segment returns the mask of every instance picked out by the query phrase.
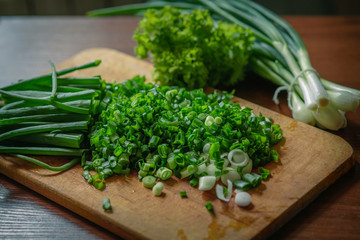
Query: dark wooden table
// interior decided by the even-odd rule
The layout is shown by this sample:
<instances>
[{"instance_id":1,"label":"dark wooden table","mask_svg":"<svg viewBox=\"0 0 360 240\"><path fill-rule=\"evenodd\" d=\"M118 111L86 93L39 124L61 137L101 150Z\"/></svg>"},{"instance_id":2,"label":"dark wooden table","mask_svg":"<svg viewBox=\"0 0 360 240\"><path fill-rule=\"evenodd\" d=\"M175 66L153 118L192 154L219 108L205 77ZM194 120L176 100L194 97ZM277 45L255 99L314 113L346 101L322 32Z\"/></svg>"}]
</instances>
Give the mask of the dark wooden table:
<instances>
[{"instance_id":1,"label":"dark wooden table","mask_svg":"<svg viewBox=\"0 0 360 240\"><path fill-rule=\"evenodd\" d=\"M135 43L132 39L133 32L137 26L139 19L135 17L116 17L93 19L82 17L0 17L0 86L4 86L19 79L35 76L49 69L48 60L58 64L82 50L93 47L104 47L113 48L132 55ZM347 114L348 122L347 128L333 133L347 140L354 148L356 163L354 167L325 191L314 201L274 234L269 239L360 239L360 128L360 116L359 111ZM0 238L27 238L114 239L118 237L31 190L0 174ZM360 17L300 17L285 17L295 28L303 38L308 48L313 65L324 78L343 85L360 89ZM281 95L281 103L278 107L271 100L276 87L258 78L250 77L236 88L238 96L286 115L291 116L285 100L285 93Z\"/></svg>"}]
</instances>

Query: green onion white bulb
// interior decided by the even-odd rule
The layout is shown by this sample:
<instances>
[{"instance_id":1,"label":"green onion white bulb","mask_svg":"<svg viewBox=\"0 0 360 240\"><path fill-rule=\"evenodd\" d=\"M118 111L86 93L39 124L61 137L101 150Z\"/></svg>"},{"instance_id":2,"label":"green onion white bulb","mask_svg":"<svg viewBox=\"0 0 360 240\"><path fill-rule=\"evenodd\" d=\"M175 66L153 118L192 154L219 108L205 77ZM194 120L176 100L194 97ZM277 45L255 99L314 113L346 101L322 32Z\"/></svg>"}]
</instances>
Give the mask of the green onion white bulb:
<instances>
[{"instance_id":1,"label":"green onion white bulb","mask_svg":"<svg viewBox=\"0 0 360 240\"><path fill-rule=\"evenodd\" d=\"M235 203L239 206L244 207L249 206L252 200L251 195L249 193L236 189L235 192L236 193L235 198Z\"/></svg>"}]
</instances>

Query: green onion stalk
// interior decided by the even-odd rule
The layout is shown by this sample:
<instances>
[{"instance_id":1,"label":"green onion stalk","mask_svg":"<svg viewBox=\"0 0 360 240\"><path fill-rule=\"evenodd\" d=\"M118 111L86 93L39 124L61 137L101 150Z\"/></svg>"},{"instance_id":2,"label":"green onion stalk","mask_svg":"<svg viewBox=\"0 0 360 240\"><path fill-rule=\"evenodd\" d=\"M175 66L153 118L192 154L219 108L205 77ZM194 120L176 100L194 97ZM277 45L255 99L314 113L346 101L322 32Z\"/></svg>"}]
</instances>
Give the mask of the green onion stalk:
<instances>
[{"instance_id":1,"label":"green onion stalk","mask_svg":"<svg viewBox=\"0 0 360 240\"><path fill-rule=\"evenodd\" d=\"M97 66L101 63L100 59L82 65L59 70L56 70L54 64L50 61L51 73L25 80L21 80L16 83L0 88L0 100L4 103L0 110L0 154L8 154L32 163L52 171L63 171L67 170L80 162L84 163L89 155L89 149L87 142L87 133L95 115L99 113L100 109L99 104L105 85L100 76L85 78L64 78L60 76L70 73L74 71ZM25 155L23 154L34 155L63 156L70 156L75 158L59 167L51 166L37 159Z\"/></svg>"},{"instance_id":2,"label":"green onion stalk","mask_svg":"<svg viewBox=\"0 0 360 240\"><path fill-rule=\"evenodd\" d=\"M133 14L143 14L146 9L161 9L166 6L170 6L185 10L194 9L202 9L210 11L214 19L231 22L251 30L256 39L253 45L253 54L249 64L250 70L279 86L275 92L273 99L275 103L279 105L278 96L280 91L286 90L288 94L287 102L294 119L326 129L335 130L345 127L347 123L345 113L351 111L356 111L359 105L360 97L360 91L333 83L322 78L312 65L305 45L298 33L283 19L276 14L257 3L247 0L199 0L177 1L169 0L163 1L151 0L144 3L134 4L116 7L95 10L88 12L88 16L99 16Z\"/></svg>"}]
</instances>

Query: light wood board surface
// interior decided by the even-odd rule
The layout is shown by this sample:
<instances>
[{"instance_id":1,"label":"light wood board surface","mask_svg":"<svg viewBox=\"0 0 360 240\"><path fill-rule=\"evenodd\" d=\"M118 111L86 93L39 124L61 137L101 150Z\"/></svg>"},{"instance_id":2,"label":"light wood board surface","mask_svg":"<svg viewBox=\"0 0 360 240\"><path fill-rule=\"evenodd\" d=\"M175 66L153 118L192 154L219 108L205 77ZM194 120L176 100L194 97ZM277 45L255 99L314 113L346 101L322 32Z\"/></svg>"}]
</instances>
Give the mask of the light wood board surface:
<instances>
[{"instance_id":1,"label":"light wood board surface","mask_svg":"<svg viewBox=\"0 0 360 240\"><path fill-rule=\"evenodd\" d=\"M270 163L265 167L271 170L272 177L255 189L249 192L252 196L252 205L247 208L237 207L233 198L228 204L218 200L214 191L203 192L189 186L188 182L174 178L164 182L165 186L163 196L154 198L151 191L143 187L136 174L126 176L117 176L107 179L106 190L100 191L87 184L81 175L82 168L77 166L66 172L56 174L9 156L0 156L0 172L84 217L123 237L131 239L246 239L266 237L285 223L332 183L353 166L354 162L353 151L350 145L341 138L316 128L301 123L280 114L238 98L233 98L236 103L253 108L255 113L261 113L272 118L274 122L280 124L284 134L284 140L275 146L280 155L280 162ZM108 81L122 81L137 74L151 77L152 65L111 49L98 48L85 50L58 66L58 69L82 64L100 58L103 62L99 67L75 72L71 76L85 76L100 75ZM110 198L113 208L111 213L103 211L101 203L104 198ZM49 157L40 158L54 165L61 164L63 158ZM205 201L213 201L214 213L212 214L204 208ZM187 191L188 198L180 198L179 191Z\"/></svg>"}]
</instances>

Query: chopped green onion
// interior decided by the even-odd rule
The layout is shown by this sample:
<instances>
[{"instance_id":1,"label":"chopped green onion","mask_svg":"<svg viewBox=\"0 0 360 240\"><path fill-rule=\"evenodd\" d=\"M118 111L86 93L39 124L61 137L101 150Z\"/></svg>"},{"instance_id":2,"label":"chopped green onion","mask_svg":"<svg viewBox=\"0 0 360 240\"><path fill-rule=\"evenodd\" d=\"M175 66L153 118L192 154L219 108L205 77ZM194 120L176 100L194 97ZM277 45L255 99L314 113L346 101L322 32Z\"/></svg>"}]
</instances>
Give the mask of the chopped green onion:
<instances>
[{"instance_id":1,"label":"chopped green onion","mask_svg":"<svg viewBox=\"0 0 360 240\"><path fill-rule=\"evenodd\" d=\"M240 176L236 169L228 170L229 161L225 158L232 152L242 151L255 160L253 165L247 164L247 168L262 166L276 158L269 148L283 137L280 127L275 125L263 115L256 116L251 109L231 102L232 94L224 92L215 92L207 94L201 89L195 89L190 91L180 87L159 86L151 83L145 83L145 78L137 76L125 82L109 84L104 101L106 105L98 120L91 129L90 142L93 158L91 169L101 173L105 177L112 173L120 174L125 169L136 169L140 180L149 176L154 176L162 180L169 179L173 174L179 178L189 177L194 187L198 185L199 189L211 189L222 175L235 175L237 180ZM203 181L206 177L211 179L211 186ZM126 153L126 160L122 165L121 155ZM227 182L227 177L223 176L223 180ZM85 168L91 168L88 163ZM152 118L147 119L150 113ZM231 159L234 163L238 160Z\"/></svg>"},{"instance_id":2,"label":"chopped green onion","mask_svg":"<svg viewBox=\"0 0 360 240\"><path fill-rule=\"evenodd\" d=\"M243 191L249 190L253 188L252 184L246 181L242 180L237 180L235 181L234 182L234 186L242 190L245 190Z\"/></svg>"},{"instance_id":3,"label":"chopped green onion","mask_svg":"<svg viewBox=\"0 0 360 240\"><path fill-rule=\"evenodd\" d=\"M211 145L210 143L206 143L203 147L203 152L204 154L208 154L210 149Z\"/></svg>"},{"instance_id":4,"label":"chopped green onion","mask_svg":"<svg viewBox=\"0 0 360 240\"><path fill-rule=\"evenodd\" d=\"M92 176L89 171L85 170L82 175L84 178L88 183L92 183L93 179Z\"/></svg>"},{"instance_id":5,"label":"chopped green onion","mask_svg":"<svg viewBox=\"0 0 360 240\"><path fill-rule=\"evenodd\" d=\"M160 196L163 190L164 186L165 185L161 182L158 182L153 186L152 191L155 196Z\"/></svg>"},{"instance_id":6,"label":"chopped green onion","mask_svg":"<svg viewBox=\"0 0 360 240\"><path fill-rule=\"evenodd\" d=\"M156 175L158 177L162 180L166 180L170 178L172 176L172 172L169 168L163 167L162 167L158 169Z\"/></svg>"},{"instance_id":7,"label":"chopped green onion","mask_svg":"<svg viewBox=\"0 0 360 240\"><path fill-rule=\"evenodd\" d=\"M196 174L199 175L200 175L206 172L207 167L205 162L201 163L201 164L197 166L197 169Z\"/></svg>"},{"instance_id":8,"label":"chopped green onion","mask_svg":"<svg viewBox=\"0 0 360 240\"><path fill-rule=\"evenodd\" d=\"M189 186L196 187L197 186L199 181L198 178L194 178L192 179L191 179L189 183L191 185Z\"/></svg>"},{"instance_id":9,"label":"chopped green onion","mask_svg":"<svg viewBox=\"0 0 360 240\"><path fill-rule=\"evenodd\" d=\"M168 157L167 162L170 169L175 169L177 165L175 161L175 157Z\"/></svg>"},{"instance_id":10,"label":"chopped green onion","mask_svg":"<svg viewBox=\"0 0 360 240\"><path fill-rule=\"evenodd\" d=\"M156 178L152 176L145 176L142 180L143 186L147 188L153 188L153 187L156 183Z\"/></svg>"},{"instance_id":11,"label":"chopped green onion","mask_svg":"<svg viewBox=\"0 0 360 240\"><path fill-rule=\"evenodd\" d=\"M98 173L99 174L95 174L93 177L93 185L95 188L100 190L104 188L105 187L104 178Z\"/></svg>"},{"instance_id":12,"label":"chopped green onion","mask_svg":"<svg viewBox=\"0 0 360 240\"><path fill-rule=\"evenodd\" d=\"M197 172L197 167L194 165L190 165L180 171L181 178L185 178Z\"/></svg>"},{"instance_id":13,"label":"chopped green onion","mask_svg":"<svg viewBox=\"0 0 360 240\"><path fill-rule=\"evenodd\" d=\"M228 159L231 165L234 169L236 169L240 170L239 172L243 173L247 173L251 171L252 169L252 160L249 158L248 154L243 151L239 149L235 149L231 151L230 151L228 155Z\"/></svg>"},{"instance_id":14,"label":"chopped green onion","mask_svg":"<svg viewBox=\"0 0 360 240\"><path fill-rule=\"evenodd\" d=\"M187 197L187 192L185 191L181 191L180 193L180 197L185 198Z\"/></svg>"},{"instance_id":15,"label":"chopped green onion","mask_svg":"<svg viewBox=\"0 0 360 240\"><path fill-rule=\"evenodd\" d=\"M152 136L149 142L149 147L156 147L160 139L160 137L158 136L154 136L156 135Z\"/></svg>"},{"instance_id":16,"label":"chopped green onion","mask_svg":"<svg viewBox=\"0 0 360 240\"><path fill-rule=\"evenodd\" d=\"M211 146L209 150L209 153L210 159L214 160L218 160L220 157L220 143L218 142L211 144Z\"/></svg>"},{"instance_id":17,"label":"chopped green onion","mask_svg":"<svg viewBox=\"0 0 360 240\"><path fill-rule=\"evenodd\" d=\"M147 177L147 172L141 169L141 171L140 169L138 173L139 179L143 179L146 175Z\"/></svg>"},{"instance_id":18,"label":"chopped green onion","mask_svg":"<svg viewBox=\"0 0 360 240\"><path fill-rule=\"evenodd\" d=\"M234 182L235 181L241 179L241 177L239 173L233 168L228 167L223 169L224 173L226 170L226 173L222 174L220 177L223 184L227 185L228 181Z\"/></svg>"},{"instance_id":19,"label":"chopped green onion","mask_svg":"<svg viewBox=\"0 0 360 240\"><path fill-rule=\"evenodd\" d=\"M110 211L112 208L111 203L109 198L105 198L102 202L102 208L106 211Z\"/></svg>"},{"instance_id":20,"label":"chopped green onion","mask_svg":"<svg viewBox=\"0 0 360 240\"><path fill-rule=\"evenodd\" d=\"M204 204L205 208L209 211L213 211L213 207L212 202L209 201Z\"/></svg>"},{"instance_id":21,"label":"chopped green onion","mask_svg":"<svg viewBox=\"0 0 360 240\"><path fill-rule=\"evenodd\" d=\"M232 194L232 181L228 179L227 182L227 184L228 188L225 187L218 184L216 186L216 196L221 200L228 202L230 201Z\"/></svg>"},{"instance_id":22,"label":"chopped green onion","mask_svg":"<svg viewBox=\"0 0 360 240\"><path fill-rule=\"evenodd\" d=\"M211 116L207 116L206 121L205 119L205 124L208 128L209 127L215 122L215 119Z\"/></svg>"},{"instance_id":23,"label":"chopped green onion","mask_svg":"<svg viewBox=\"0 0 360 240\"><path fill-rule=\"evenodd\" d=\"M220 125L222 122L222 118L217 116L217 118L216 116L214 120L215 124Z\"/></svg>"},{"instance_id":24,"label":"chopped green onion","mask_svg":"<svg viewBox=\"0 0 360 240\"><path fill-rule=\"evenodd\" d=\"M270 176L271 175L270 170L266 169L262 167L260 167L259 166L258 171L260 175L262 180L267 180Z\"/></svg>"},{"instance_id":25,"label":"chopped green onion","mask_svg":"<svg viewBox=\"0 0 360 240\"><path fill-rule=\"evenodd\" d=\"M237 192L235 196L235 202L238 206L245 207L249 205L250 205L250 204L252 200L252 199L249 193L245 192Z\"/></svg>"},{"instance_id":26,"label":"chopped green onion","mask_svg":"<svg viewBox=\"0 0 360 240\"><path fill-rule=\"evenodd\" d=\"M199 190L207 191L212 189L215 186L216 178L215 176L201 176L199 179Z\"/></svg>"},{"instance_id":27,"label":"chopped green onion","mask_svg":"<svg viewBox=\"0 0 360 240\"><path fill-rule=\"evenodd\" d=\"M261 184L261 176L255 173L247 173L242 175L242 180L243 180L250 183L253 187L255 187Z\"/></svg>"},{"instance_id":28,"label":"chopped green onion","mask_svg":"<svg viewBox=\"0 0 360 240\"><path fill-rule=\"evenodd\" d=\"M220 176L219 176L215 173L219 171L219 170L215 165L214 163L211 163L207 166L206 171L207 175L212 176L216 176L216 180L220 179Z\"/></svg>"}]
</instances>

